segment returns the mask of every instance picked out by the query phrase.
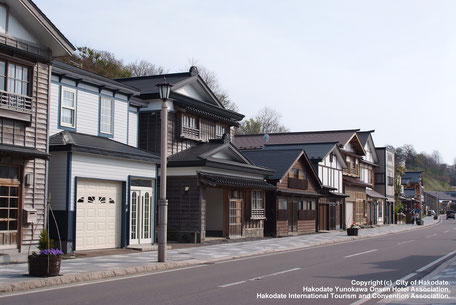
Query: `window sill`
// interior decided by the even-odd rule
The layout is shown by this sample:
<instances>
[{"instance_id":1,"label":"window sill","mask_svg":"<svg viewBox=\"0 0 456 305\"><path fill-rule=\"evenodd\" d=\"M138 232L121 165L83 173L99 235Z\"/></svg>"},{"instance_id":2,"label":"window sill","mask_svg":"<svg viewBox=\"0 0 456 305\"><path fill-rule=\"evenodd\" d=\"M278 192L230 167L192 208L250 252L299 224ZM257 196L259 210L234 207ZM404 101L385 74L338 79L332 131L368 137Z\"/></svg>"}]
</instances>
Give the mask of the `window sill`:
<instances>
[{"instance_id":1,"label":"window sill","mask_svg":"<svg viewBox=\"0 0 456 305\"><path fill-rule=\"evenodd\" d=\"M263 216L264 217L251 217L250 220L264 220L267 218Z\"/></svg>"}]
</instances>

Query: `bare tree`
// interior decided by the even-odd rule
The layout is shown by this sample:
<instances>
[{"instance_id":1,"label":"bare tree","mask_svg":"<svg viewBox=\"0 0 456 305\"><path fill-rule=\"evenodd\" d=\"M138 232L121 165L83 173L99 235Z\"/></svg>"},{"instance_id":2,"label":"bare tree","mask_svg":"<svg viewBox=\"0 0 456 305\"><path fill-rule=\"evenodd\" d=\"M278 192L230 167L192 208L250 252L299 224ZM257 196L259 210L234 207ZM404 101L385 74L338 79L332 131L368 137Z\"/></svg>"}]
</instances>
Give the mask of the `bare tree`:
<instances>
[{"instance_id":1,"label":"bare tree","mask_svg":"<svg viewBox=\"0 0 456 305\"><path fill-rule=\"evenodd\" d=\"M237 134L243 134L274 133L287 132L290 130L281 123L281 114L275 110L269 107L265 107L260 109L257 115L253 118L248 119L241 122L241 126L237 130Z\"/></svg>"},{"instance_id":2,"label":"bare tree","mask_svg":"<svg viewBox=\"0 0 456 305\"><path fill-rule=\"evenodd\" d=\"M223 89L221 87L216 73L212 71L201 65L197 65L198 61L193 58L189 59L189 64L192 66L197 66L198 72L200 76L211 90L220 102L226 109L238 112L238 107L230 98L227 92Z\"/></svg>"},{"instance_id":3,"label":"bare tree","mask_svg":"<svg viewBox=\"0 0 456 305\"><path fill-rule=\"evenodd\" d=\"M157 75L167 73L167 71L161 66L156 65L144 59L139 61L137 60L127 65L126 67L131 73L132 77L146 76L151 75Z\"/></svg>"}]
</instances>

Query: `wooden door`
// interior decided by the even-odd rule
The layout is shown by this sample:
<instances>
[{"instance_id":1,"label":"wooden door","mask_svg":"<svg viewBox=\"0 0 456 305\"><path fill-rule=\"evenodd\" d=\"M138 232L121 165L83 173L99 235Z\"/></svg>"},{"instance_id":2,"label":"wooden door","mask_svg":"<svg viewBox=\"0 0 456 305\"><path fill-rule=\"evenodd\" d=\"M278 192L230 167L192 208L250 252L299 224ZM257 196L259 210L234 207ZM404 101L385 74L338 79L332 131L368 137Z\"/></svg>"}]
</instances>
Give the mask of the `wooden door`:
<instances>
[{"instance_id":1,"label":"wooden door","mask_svg":"<svg viewBox=\"0 0 456 305\"><path fill-rule=\"evenodd\" d=\"M288 232L291 233L296 232L298 231L297 222L298 215L297 202L295 201L289 201L288 206Z\"/></svg>"},{"instance_id":2,"label":"wooden door","mask_svg":"<svg viewBox=\"0 0 456 305\"><path fill-rule=\"evenodd\" d=\"M329 229L331 230L335 230L336 228L336 206L334 205L330 205L329 208Z\"/></svg>"},{"instance_id":3,"label":"wooden door","mask_svg":"<svg viewBox=\"0 0 456 305\"><path fill-rule=\"evenodd\" d=\"M329 225L328 218L328 205L326 204L320 204L319 207L319 229L322 230L329 230L328 223Z\"/></svg>"},{"instance_id":4,"label":"wooden door","mask_svg":"<svg viewBox=\"0 0 456 305\"><path fill-rule=\"evenodd\" d=\"M242 234L242 199L230 199L229 202L229 236L232 237L237 236L241 236Z\"/></svg>"}]
</instances>

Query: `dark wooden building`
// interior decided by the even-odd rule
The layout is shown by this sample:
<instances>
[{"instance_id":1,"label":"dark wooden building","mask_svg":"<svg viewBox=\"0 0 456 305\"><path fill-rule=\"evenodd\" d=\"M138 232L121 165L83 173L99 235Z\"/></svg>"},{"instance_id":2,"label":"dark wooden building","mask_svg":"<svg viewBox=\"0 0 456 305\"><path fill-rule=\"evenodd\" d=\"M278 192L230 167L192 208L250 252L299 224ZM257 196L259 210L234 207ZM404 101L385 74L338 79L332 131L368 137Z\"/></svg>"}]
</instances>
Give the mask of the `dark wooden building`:
<instances>
[{"instance_id":1,"label":"dark wooden building","mask_svg":"<svg viewBox=\"0 0 456 305\"><path fill-rule=\"evenodd\" d=\"M266 150L260 150L244 151L245 155L256 164L262 166L267 166L275 170L274 174L268 177L267 181L278 188L274 191L268 191L266 197L266 214L265 235L280 236L285 236L317 232L318 206L319 191L323 187L311 163L302 149L284 149Z\"/></svg>"}]
</instances>

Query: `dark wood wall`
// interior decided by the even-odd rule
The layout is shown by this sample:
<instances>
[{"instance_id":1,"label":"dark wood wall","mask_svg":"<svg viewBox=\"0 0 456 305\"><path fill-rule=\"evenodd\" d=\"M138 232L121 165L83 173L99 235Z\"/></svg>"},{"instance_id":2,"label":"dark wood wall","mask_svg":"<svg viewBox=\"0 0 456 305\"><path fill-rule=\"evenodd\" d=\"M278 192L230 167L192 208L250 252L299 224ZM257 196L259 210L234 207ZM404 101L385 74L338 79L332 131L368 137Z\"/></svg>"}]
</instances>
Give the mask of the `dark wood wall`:
<instances>
[{"instance_id":1,"label":"dark wood wall","mask_svg":"<svg viewBox=\"0 0 456 305\"><path fill-rule=\"evenodd\" d=\"M315 181L311 176L312 174L310 169L308 165L301 159L298 159L293 166L293 168L296 168L306 173L307 181L307 192L313 192L317 193L317 186ZM289 188L288 178L288 174L286 174L284 178L280 181L277 182L277 187L285 190L290 189L292 188Z\"/></svg>"}]
</instances>

